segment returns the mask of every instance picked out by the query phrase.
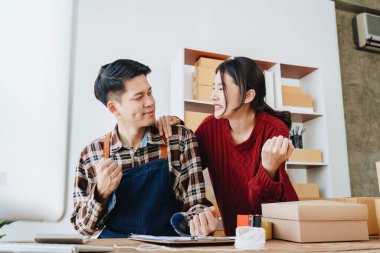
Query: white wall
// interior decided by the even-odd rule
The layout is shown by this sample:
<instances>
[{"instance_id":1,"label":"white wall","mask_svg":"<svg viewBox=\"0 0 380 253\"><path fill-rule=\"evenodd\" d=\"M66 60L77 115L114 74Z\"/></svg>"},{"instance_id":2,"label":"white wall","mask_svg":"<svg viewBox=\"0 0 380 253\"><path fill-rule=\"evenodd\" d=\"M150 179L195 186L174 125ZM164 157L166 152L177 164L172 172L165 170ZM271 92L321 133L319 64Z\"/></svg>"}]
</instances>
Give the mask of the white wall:
<instances>
[{"instance_id":1,"label":"white wall","mask_svg":"<svg viewBox=\"0 0 380 253\"><path fill-rule=\"evenodd\" d=\"M262 59L301 65L318 66L324 69L323 81L331 85L334 92L340 91L340 76L334 5L332 1L310 0L235 0L206 0L179 1L173 0L151 1L116 0L108 1L81 0L78 4L78 17L74 74L74 90L70 153L70 178L73 178L73 174L80 151L88 142L112 129L115 122L101 103L96 100L93 94L93 84L100 66L119 58L130 58L148 65L154 70L149 77L157 103L157 115L161 115L169 112L170 63L181 47L185 47L214 52L223 52L230 55L255 55L257 59ZM3 230L10 235L6 239L25 238L42 229L52 229L52 225L20 223ZM327 98L334 102L334 111L327 110L326 115L330 119L343 119L343 108L341 99ZM339 121L336 125L336 134L345 136L344 121ZM63 222L59 223L63 231L70 231L68 222L70 211ZM344 177L349 164L341 168ZM69 197L69 208L72 208L71 191ZM342 151L342 159L347 160L346 153ZM71 190L72 179L68 183ZM333 145L333 149L338 149Z\"/></svg>"},{"instance_id":2,"label":"white wall","mask_svg":"<svg viewBox=\"0 0 380 253\"><path fill-rule=\"evenodd\" d=\"M0 172L7 173L7 179L8 183L0 186L0 219L5 217L1 215L15 215L16 211L11 212L1 203L11 203L17 211L21 211L18 217L36 218L41 215L46 219L57 219L61 216L66 194L65 181L67 162L68 106L71 33L72 17L72 0L39 0L33 1L11 0L0 0L0 138L1 142L0 151ZM26 222L17 222L0 230L0 234L4 233L9 235L4 240L32 238L34 234L45 230L60 231L66 225L58 223Z\"/></svg>"}]
</instances>

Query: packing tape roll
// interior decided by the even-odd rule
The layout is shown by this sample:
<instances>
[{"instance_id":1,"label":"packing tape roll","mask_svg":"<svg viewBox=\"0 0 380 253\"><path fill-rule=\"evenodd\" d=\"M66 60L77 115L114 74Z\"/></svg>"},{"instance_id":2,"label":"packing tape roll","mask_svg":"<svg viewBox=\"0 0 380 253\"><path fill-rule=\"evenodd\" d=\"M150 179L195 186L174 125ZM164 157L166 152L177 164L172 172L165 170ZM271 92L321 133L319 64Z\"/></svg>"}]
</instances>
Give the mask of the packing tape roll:
<instances>
[{"instance_id":1,"label":"packing tape roll","mask_svg":"<svg viewBox=\"0 0 380 253\"><path fill-rule=\"evenodd\" d=\"M266 243L265 231L263 228L246 226L236 227L235 248L239 249L248 250L258 250L265 249Z\"/></svg>"}]
</instances>

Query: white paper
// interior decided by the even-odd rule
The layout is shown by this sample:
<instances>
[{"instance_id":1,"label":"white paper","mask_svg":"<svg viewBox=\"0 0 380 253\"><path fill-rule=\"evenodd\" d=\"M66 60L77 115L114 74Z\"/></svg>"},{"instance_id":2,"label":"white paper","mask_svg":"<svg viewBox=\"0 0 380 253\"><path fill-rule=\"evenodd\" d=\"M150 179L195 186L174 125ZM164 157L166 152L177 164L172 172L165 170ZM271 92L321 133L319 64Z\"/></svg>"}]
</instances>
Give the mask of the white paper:
<instances>
[{"instance_id":1,"label":"white paper","mask_svg":"<svg viewBox=\"0 0 380 253\"><path fill-rule=\"evenodd\" d=\"M275 101L274 86L274 73L270 71L264 71L265 81L266 92L266 96L265 100L266 102L270 107L275 108L275 104L274 99Z\"/></svg>"}]
</instances>

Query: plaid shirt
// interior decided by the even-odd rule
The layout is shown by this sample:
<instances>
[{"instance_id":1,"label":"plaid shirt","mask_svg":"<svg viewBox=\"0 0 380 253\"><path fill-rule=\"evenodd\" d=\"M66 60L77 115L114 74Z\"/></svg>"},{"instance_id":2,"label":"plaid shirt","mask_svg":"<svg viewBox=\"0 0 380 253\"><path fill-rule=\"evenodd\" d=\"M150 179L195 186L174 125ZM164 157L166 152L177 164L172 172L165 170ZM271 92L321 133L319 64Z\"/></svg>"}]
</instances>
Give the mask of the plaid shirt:
<instances>
[{"instance_id":1,"label":"plaid shirt","mask_svg":"<svg viewBox=\"0 0 380 253\"><path fill-rule=\"evenodd\" d=\"M168 141L168 150L169 170L172 177L173 189L176 197L182 204L182 213L173 215L171 222L175 230L182 235L189 234L188 222L194 214L201 212L204 207L212 205L205 197L205 187L197 140L195 136L191 131L182 126L172 126L173 134ZM90 143L82 152L76 169L73 198L74 200L74 209L70 220L76 230L82 234L91 236L103 229L110 212L109 206L112 206L112 196L106 207L98 201L95 191L97 182L95 167L103 156L103 148L105 136L103 136ZM147 127L144 139L146 143L135 150L123 146L118 136L117 125L111 134L110 158L116 163L122 165L122 170L126 170L143 164L148 163L160 158L161 151L161 147L164 143L156 128L152 127ZM181 220L177 217L183 217Z\"/></svg>"}]
</instances>

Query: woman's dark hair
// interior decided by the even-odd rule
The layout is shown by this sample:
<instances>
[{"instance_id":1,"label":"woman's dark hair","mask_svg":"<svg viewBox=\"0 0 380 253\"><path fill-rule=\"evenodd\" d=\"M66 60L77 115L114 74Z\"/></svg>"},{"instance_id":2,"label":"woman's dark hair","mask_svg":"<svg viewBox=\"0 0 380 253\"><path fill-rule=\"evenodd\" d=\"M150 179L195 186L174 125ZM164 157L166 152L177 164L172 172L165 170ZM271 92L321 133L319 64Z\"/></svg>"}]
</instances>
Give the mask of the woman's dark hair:
<instances>
[{"instance_id":1,"label":"woman's dark hair","mask_svg":"<svg viewBox=\"0 0 380 253\"><path fill-rule=\"evenodd\" d=\"M151 72L151 69L147 66L135 61L127 59L120 59L105 65L100 68L99 72L94 85L94 89L95 97L100 101L106 106L110 95L115 95L118 97L124 93L125 89L124 85L124 81L135 77L142 74L147 75Z\"/></svg>"},{"instance_id":2,"label":"woman's dark hair","mask_svg":"<svg viewBox=\"0 0 380 253\"><path fill-rule=\"evenodd\" d=\"M264 99L266 95L265 80L263 72L259 65L253 60L245 57L236 57L226 61L222 63L217 67L216 72L220 71L224 94L226 101L226 109L228 104L228 103L225 91L226 85L225 86L224 75L225 73L232 77L235 83L239 88L241 96L240 97L240 103L237 108L234 109L234 111L238 110L244 105L245 97L246 92L251 89L255 90L256 95L253 101L251 102L250 107L255 113L265 112L274 116L278 118L284 122L289 129L291 128L291 116L290 112L286 111L277 111L267 105Z\"/></svg>"}]
</instances>

